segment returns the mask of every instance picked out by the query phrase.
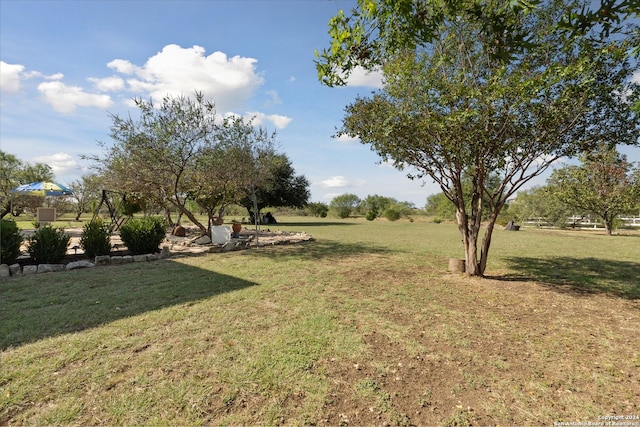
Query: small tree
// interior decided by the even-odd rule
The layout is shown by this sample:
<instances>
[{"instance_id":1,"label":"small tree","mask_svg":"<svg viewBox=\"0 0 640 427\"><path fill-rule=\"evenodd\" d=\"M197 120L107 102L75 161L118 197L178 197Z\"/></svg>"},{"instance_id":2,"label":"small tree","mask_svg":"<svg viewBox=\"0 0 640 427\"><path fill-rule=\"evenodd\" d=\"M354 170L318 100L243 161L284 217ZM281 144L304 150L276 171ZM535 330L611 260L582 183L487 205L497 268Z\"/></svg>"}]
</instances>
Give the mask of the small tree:
<instances>
[{"instance_id":1,"label":"small tree","mask_svg":"<svg viewBox=\"0 0 640 427\"><path fill-rule=\"evenodd\" d=\"M338 217L343 219L349 217L352 213L359 205L361 201L357 195L353 194L344 194L337 196L331 201L330 205L330 209L335 212Z\"/></svg>"},{"instance_id":2,"label":"small tree","mask_svg":"<svg viewBox=\"0 0 640 427\"><path fill-rule=\"evenodd\" d=\"M549 181L550 186L557 198L575 209L594 214L603 220L607 235L611 235L614 228L614 220L618 215L631 209L640 201L640 174L634 173L631 163L613 147L602 145L598 150L581 157L582 164L578 166L568 166L554 171Z\"/></svg>"},{"instance_id":3,"label":"small tree","mask_svg":"<svg viewBox=\"0 0 640 427\"><path fill-rule=\"evenodd\" d=\"M595 146L600 141L616 137L620 143L638 144L640 118L629 106L639 97L629 80L633 68L625 56L630 46L626 41L597 43L585 36L571 36L557 30L557 23L566 11L563 2L544 3L529 11L465 2L454 14L448 9L433 26L424 26L432 13L439 13L430 2L401 2L397 9L394 2L360 1L351 21L340 14L331 22L333 42L331 49L324 52L318 65L320 80L329 85L344 83L343 76L359 65L384 71L385 83L383 89L368 98L360 98L347 107L341 134L356 137L398 168L412 166L417 173L409 174L411 178L432 178L456 208L456 219L464 247L467 275L484 275L494 227L505 204L522 186L548 169L553 162L565 156L572 157ZM463 185L465 177L471 181L468 196ZM486 12L491 25L478 17ZM498 178L497 186L490 183L492 175ZM628 94L628 102L619 94Z\"/></svg>"}]
</instances>

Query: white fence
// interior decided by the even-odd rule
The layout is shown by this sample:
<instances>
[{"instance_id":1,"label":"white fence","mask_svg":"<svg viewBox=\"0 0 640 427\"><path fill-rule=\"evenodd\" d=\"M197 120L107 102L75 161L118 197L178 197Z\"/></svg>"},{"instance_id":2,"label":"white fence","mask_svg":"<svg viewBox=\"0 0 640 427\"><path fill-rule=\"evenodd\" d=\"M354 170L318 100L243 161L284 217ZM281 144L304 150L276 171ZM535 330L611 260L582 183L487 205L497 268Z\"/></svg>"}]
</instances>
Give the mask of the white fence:
<instances>
[{"instance_id":1,"label":"white fence","mask_svg":"<svg viewBox=\"0 0 640 427\"><path fill-rule=\"evenodd\" d=\"M589 216L573 216L568 218L566 222L567 226L574 228L595 229L604 228L604 223L598 219L594 219ZM640 227L640 216L626 216L616 218L623 223L619 225L622 227ZM550 224L543 218L539 217L537 218L531 218L527 221L523 221L522 224L525 227L536 227L541 228L554 226Z\"/></svg>"}]
</instances>

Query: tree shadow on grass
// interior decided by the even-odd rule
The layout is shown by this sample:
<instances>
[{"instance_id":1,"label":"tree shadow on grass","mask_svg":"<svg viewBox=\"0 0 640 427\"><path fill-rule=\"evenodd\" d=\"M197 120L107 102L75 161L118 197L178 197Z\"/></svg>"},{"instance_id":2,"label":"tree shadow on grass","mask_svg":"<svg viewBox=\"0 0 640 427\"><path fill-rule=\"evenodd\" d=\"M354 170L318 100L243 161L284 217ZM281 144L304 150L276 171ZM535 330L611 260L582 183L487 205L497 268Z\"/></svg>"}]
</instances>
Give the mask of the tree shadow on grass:
<instances>
[{"instance_id":1,"label":"tree shadow on grass","mask_svg":"<svg viewBox=\"0 0 640 427\"><path fill-rule=\"evenodd\" d=\"M269 225L261 225L261 228L265 228L282 226L293 227L304 227L315 228L329 226L354 226L361 225L357 223L345 222L340 222L334 221L324 222L319 220L315 222L314 221L306 222L278 222L277 224Z\"/></svg>"},{"instance_id":2,"label":"tree shadow on grass","mask_svg":"<svg viewBox=\"0 0 640 427\"><path fill-rule=\"evenodd\" d=\"M176 305L193 303L221 294L257 285L249 281L167 260L155 263L152 269L145 263L134 263L117 266L56 273L32 275L0 282L0 350L40 340L44 338L80 331L124 318Z\"/></svg>"},{"instance_id":3,"label":"tree shadow on grass","mask_svg":"<svg viewBox=\"0 0 640 427\"><path fill-rule=\"evenodd\" d=\"M369 254L381 254L398 253L387 248L379 246L369 243L365 244L355 243L346 243L335 241L321 239L300 243L276 245L266 245L257 249L252 249L252 255L273 258L280 258L284 260L291 259L315 260L334 259L338 259Z\"/></svg>"},{"instance_id":4,"label":"tree shadow on grass","mask_svg":"<svg viewBox=\"0 0 640 427\"><path fill-rule=\"evenodd\" d=\"M524 280L537 281L557 291L571 293L580 295L597 293L630 299L640 299L640 263L627 261L619 261L594 258L582 258L560 257L551 259L522 257L511 257L506 259L512 269L521 272L521 274L501 276L498 280Z\"/></svg>"}]
</instances>

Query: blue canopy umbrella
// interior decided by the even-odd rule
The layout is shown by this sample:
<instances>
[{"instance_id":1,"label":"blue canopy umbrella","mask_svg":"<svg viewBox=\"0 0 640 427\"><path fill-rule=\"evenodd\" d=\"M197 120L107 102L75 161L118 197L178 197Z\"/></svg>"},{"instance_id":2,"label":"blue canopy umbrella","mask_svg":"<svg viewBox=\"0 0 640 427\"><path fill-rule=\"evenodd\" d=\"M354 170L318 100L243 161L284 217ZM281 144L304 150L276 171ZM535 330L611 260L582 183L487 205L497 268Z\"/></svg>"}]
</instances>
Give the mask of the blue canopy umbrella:
<instances>
[{"instance_id":1,"label":"blue canopy umbrella","mask_svg":"<svg viewBox=\"0 0 640 427\"><path fill-rule=\"evenodd\" d=\"M34 196L64 196L73 194L72 190L65 186L54 182L42 181L41 182L37 182L21 185L11 190L13 193Z\"/></svg>"}]
</instances>

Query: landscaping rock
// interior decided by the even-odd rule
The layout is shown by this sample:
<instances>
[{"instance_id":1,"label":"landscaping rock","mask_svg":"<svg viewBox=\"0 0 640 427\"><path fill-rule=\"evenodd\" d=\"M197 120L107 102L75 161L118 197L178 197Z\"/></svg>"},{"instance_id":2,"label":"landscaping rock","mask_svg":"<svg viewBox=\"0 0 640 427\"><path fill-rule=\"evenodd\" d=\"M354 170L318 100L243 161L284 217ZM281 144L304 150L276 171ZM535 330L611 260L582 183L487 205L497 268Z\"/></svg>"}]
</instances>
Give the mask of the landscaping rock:
<instances>
[{"instance_id":1,"label":"landscaping rock","mask_svg":"<svg viewBox=\"0 0 640 427\"><path fill-rule=\"evenodd\" d=\"M77 261L71 262L66 265L66 270L71 270L83 268L90 268L95 267L95 264L87 260L81 260Z\"/></svg>"},{"instance_id":2,"label":"landscaping rock","mask_svg":"<svg viewBox=\"0 0 640 427\"><path fill-rule=\"evenodd\" d=\"M10 275L10 270L8 265L6 264L1 264L0 267L0 277L9 277Z\"/></svg>"},{"instance_id":3,"label":"landscaping rock","mask_svg":"<svg viewBox=\"0 0 640 427\"><path fill-rule=\"evenodd\" d=\"M211 243L211 239L209 236L205 235L198 238L194 241L195 244L202 245L206 245Z\"/></svg>"},{"instance_id":4,"label":"landscaping rock","mask_svg":"<svg viewBox=\"0 0 640 427\"><path fill-rule=\"evenodd\" d=\"M22 267L17 263L16 263L9 266L10 274L13 276L22 275Z\"/></svg>"},{"instance_id":5,"label":"landscaping rock","mask_svg":"<svg viewBox=\"0 0 640 427\"><path fill-rule=\"evenodd\" d=\"M109 265L111 261L111 257L108 255L101 255L95 257L95 265Z\"/></svg>"},{"instance_id":6,"label":"landscaping rock","mask_svg":"<svg viewBox=\"0 0 640 427\"><path fill-rule=\"evenodd\" d=\"M133 262L146 262L147 260L147 255L145 254L143 255L133 255L132 258Z\"/></svg>"},{"instance_id":7,"label":"landscaping rock","mask_svg":"<svg viewBox=\"0 0 640 427\"><path fill-rule=\"evenodd\" d=\"M179 237L185 237L186 235L186 230L184 227L180 226L175 226L172 232L172 235Z\"/></svg>"},{"instance_id":8,"label":"landscaping rock","mask_svg":"<svg viewBox=\"0 0 640 427\"><path fill-rule=\"evenodd\" d=\"M63 264L39 264L37 267L37 272L38 274L43 273L55 272L64 271L65 269L65 265Z\"/></svg>"},{"instance_id":9,"label":"landscaping rock","mask_svg":"<svg viewBox=\"0 0 640 427\"><path fill-rule=\"evenodd\" d=\"M36 265L27 265L23 267L22 273L23 275L36 274L38 270L38 266Z\"/></svg>"},{"instance_id":10,"label":"landscaping rock","mask_svg":"<svg viewBox=\"0 0 640 427\"><path fill-rule=\"evenodd\" d=\"M169 246L166 246L166 245L162 247L161 252L159 255L160 260L161 259L168 258L170 255L170 250Z\"/></svg>"}]
</instances>

